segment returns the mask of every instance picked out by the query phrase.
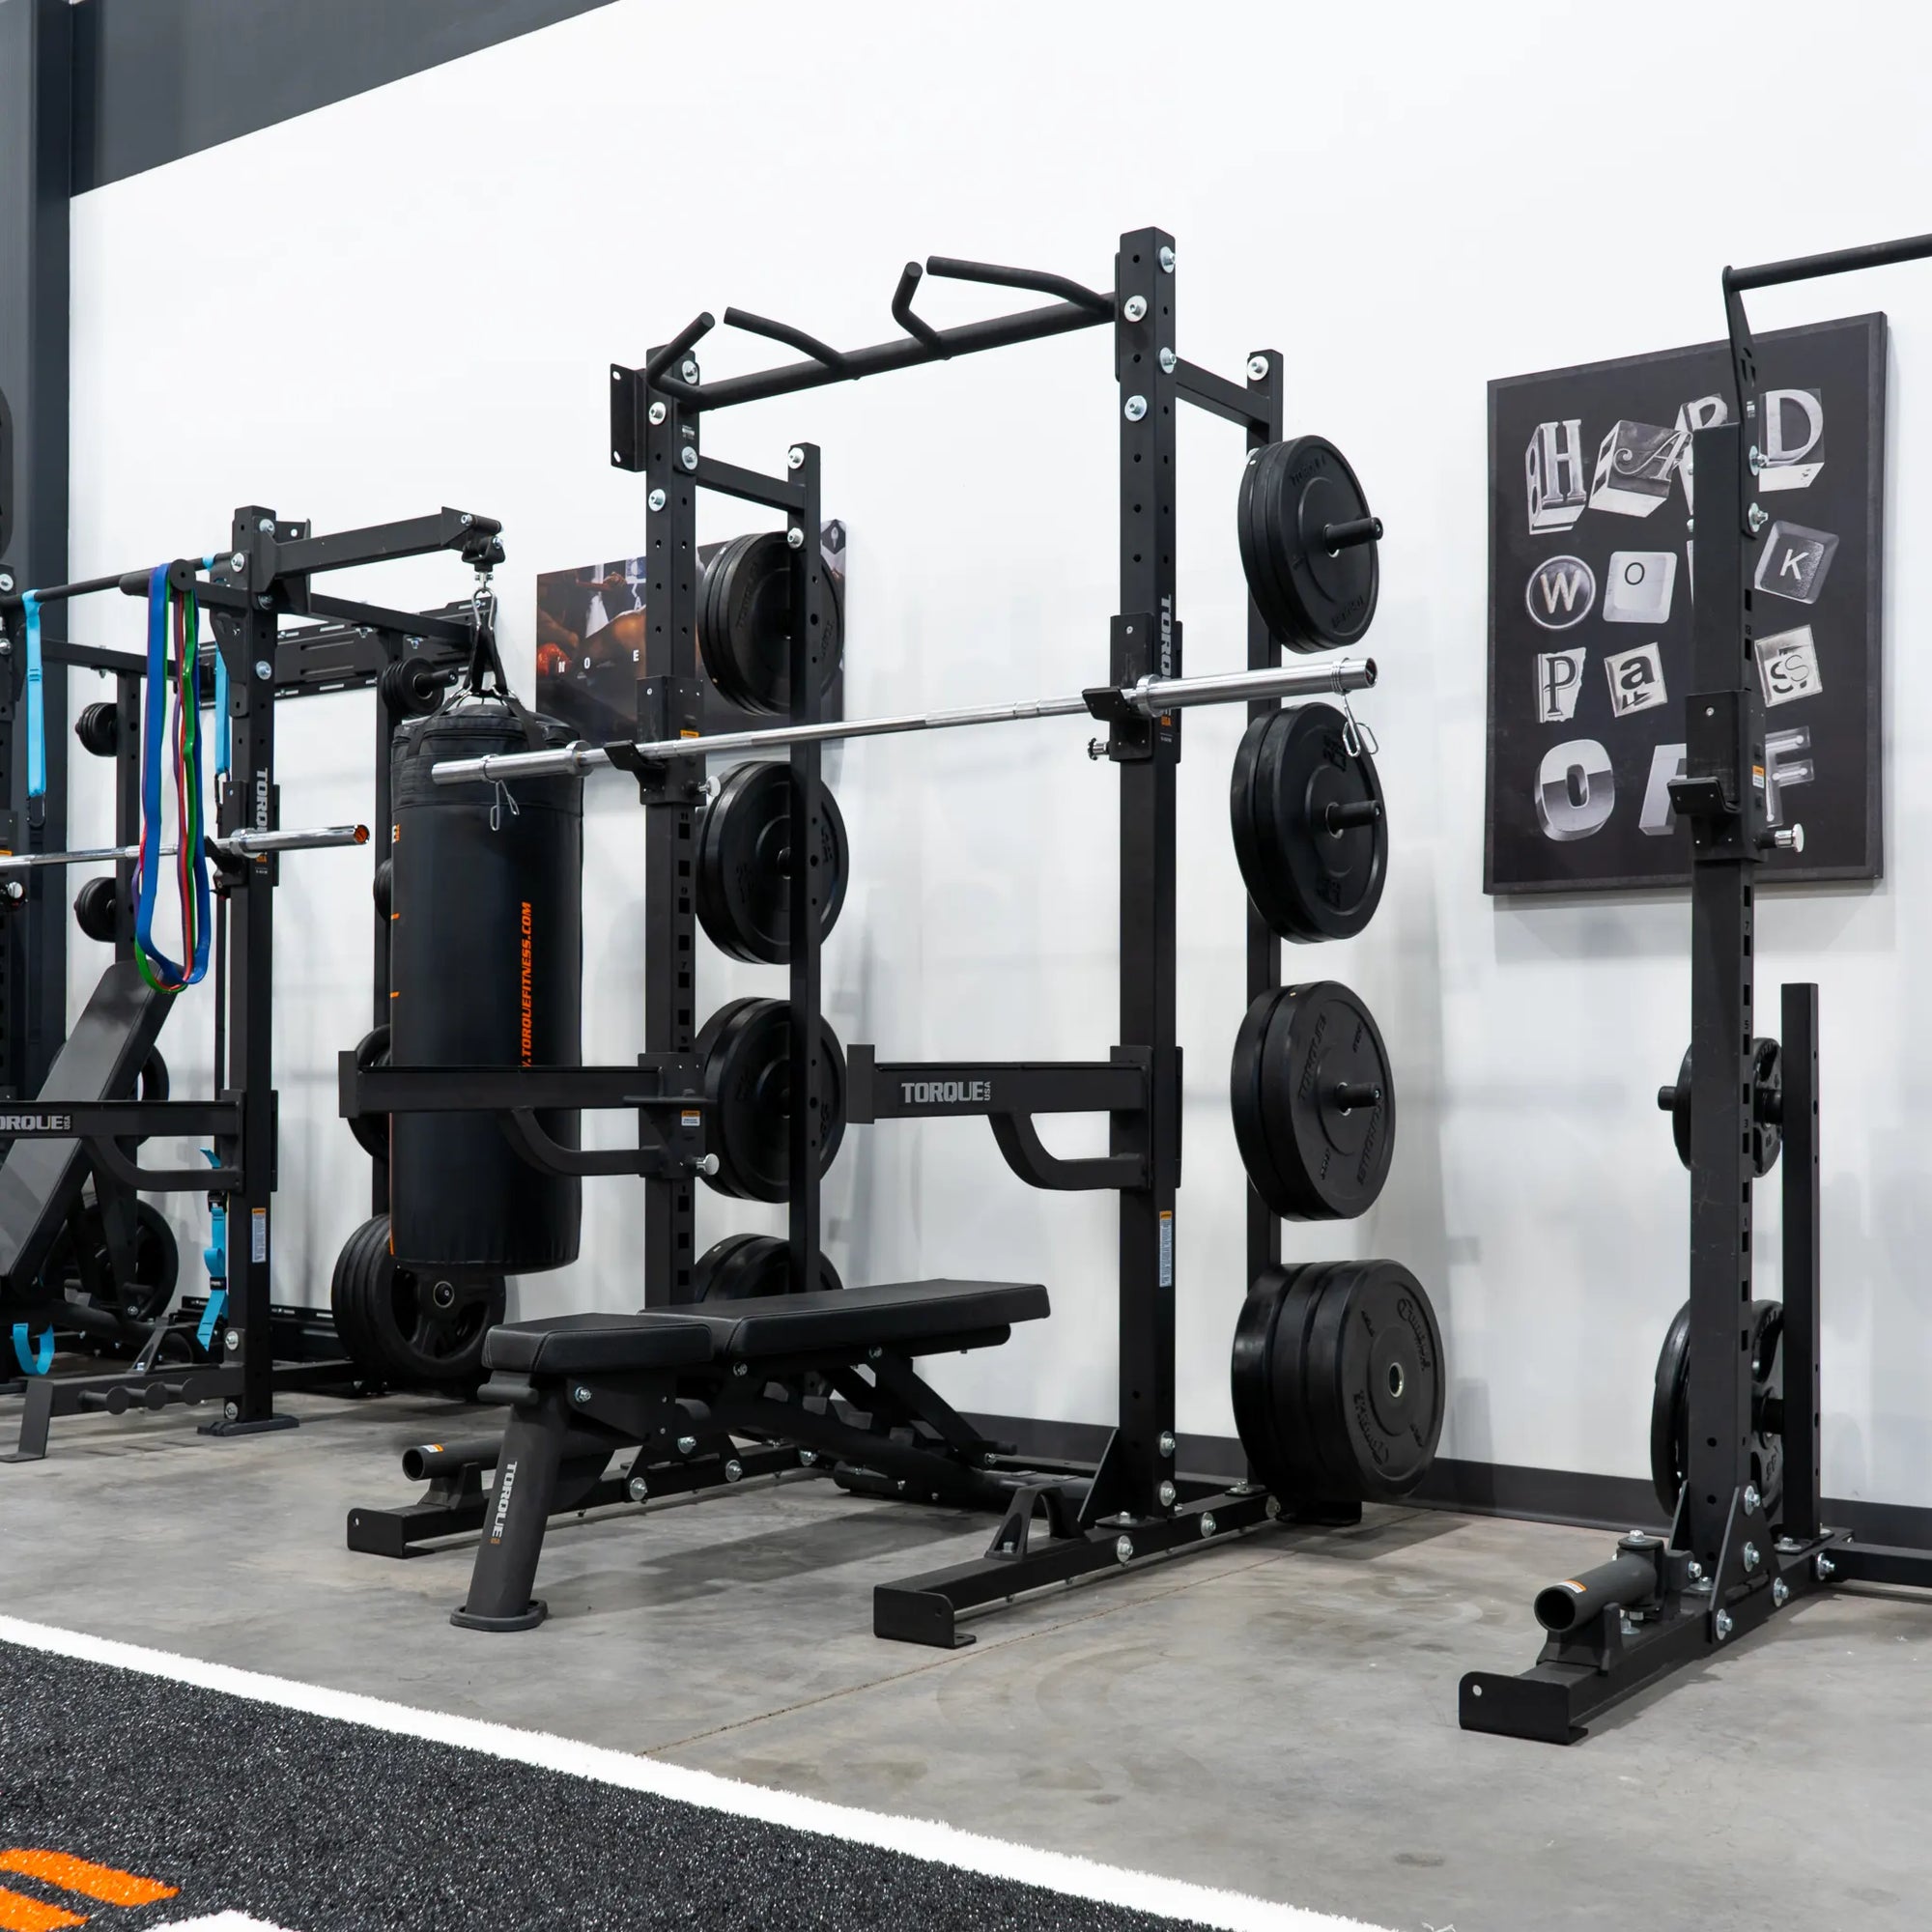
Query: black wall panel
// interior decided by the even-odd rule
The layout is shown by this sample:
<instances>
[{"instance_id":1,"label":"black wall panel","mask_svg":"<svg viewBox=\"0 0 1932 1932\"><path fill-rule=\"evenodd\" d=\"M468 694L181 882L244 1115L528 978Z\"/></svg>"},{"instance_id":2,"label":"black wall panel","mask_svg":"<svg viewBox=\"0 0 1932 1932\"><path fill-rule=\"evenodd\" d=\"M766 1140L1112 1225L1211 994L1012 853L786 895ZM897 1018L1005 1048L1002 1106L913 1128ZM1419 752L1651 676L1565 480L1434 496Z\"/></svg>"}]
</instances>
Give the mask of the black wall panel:
<instances>
[{"instance_id":1,"label":"black wall panel","mask_svg":"<svg viewBox=\"0 0 1932 1932\"><path fill-rule=\"evenodd\" d=\"M73 191L78 194L604 5L611 0L83 0L74 11Z\"/></svg>"}]
</instances>

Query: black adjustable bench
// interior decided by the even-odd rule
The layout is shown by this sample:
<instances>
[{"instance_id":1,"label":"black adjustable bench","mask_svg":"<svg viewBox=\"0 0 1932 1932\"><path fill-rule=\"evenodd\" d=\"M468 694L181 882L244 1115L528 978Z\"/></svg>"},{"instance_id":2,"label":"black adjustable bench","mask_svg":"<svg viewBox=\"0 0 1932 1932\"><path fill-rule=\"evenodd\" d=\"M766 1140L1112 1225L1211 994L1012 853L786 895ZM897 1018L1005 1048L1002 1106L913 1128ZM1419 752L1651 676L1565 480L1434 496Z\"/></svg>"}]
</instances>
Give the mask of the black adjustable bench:
<instances>
[{"instance_id":1,"label":"black adjustable bench","mask_svg":"<svg viewBox=\"0 0 1932 1932\"><path fill-rule=\"evenodd\" d=\"M530 1595L543 1541L566 1464L595 1473L619 1450L638 1445L628 1492L639 1500L650 1492L654 1466L676 1467L701 1444L740 1436L793 1442L822 1463L894 1492L983 1508L1004 1509L1017 1478L988 1469L996 1450L917 1376L913 1357L1001 1344L1015 1322L1048 1316L1048 1293L1040 1285L930 1280L712 1302L627 1315L575 1315L499 1325L486 1338L482 1362L492 1374L481 1398L511 1407L468 1600L451 1617L461 1627L498 1631L527 1629L542 1621L547 1608Z\"/></svg>"}]
</instances>

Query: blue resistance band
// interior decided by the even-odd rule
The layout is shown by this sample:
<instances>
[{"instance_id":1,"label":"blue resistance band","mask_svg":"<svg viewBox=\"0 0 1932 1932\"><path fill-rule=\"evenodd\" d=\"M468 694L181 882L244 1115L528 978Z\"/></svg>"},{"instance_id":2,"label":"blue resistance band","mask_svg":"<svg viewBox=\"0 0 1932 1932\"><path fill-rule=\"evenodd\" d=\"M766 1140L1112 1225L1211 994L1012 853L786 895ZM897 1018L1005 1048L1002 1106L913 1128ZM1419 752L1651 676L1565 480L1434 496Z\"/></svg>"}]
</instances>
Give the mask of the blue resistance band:
<instances>
[{"instance_id":1,"label":"blue resistance band","mask_svg":"<svg viewBox=\"0 0 1932 1932\"><path fill-rule=\"evenodd\" d=\"M210 1196L211 1238L204 1250L204 1260L210 1278L211 1291L197 1332L197 1339L204 1353L212 1350L216 1329L224 1313L227 1299L227 1208L225 1196ZM203 1148L202 1152L212 1166L219 1166L216 1151Z\"/></svg>"},{"instance_id":2,"label":"blue resistance band","mask_svg":"<svg viewBox=\"0 0 1932 1932\"><path fill-rule=\"evenodd\" d=\"M46 790L46 748L40 599L34 591L23 593L27 754L29 798L43 798Z\"/></svg>"},{"instance_id":3,"label":"blue resistance band","mask_svg":"<svg viewBox=\"0 0 1932 1932\"><path fill-rule=\"evenodd\" d=\"M201 980L207 972L212 926L210 887L206 850L199 842L191 856L197 915L195 951L186 970L167 957L153 941L153 920L161 861L161 771L167 699L167 580L170 566L163 564L150 572L148 598L148 651L142 780L143 814L135 932L136 945L177 991ZM199 810L202 802L202 775L197 735L195 750L189 756L185 783ZM182 825L177 836L185 840L188 827Z\"/></svg>"},{"instance_id":4,"label":"blue resistance band","mask_svg":"<svg viewBox=\"0 0 1932 1932\"><path fill-rule=\"evenodd\" d=\"M13 1324L12 1337L14 1354L23 1374L29 1377L45 1376L51 1368L55 1350L54 1330L50 1327L42 1334L37 1350L30 1346L30 1327L25 1321Z\"/></svg>"},{"instance_id":5,"label":"blue resistance band","mask_svg":"<svg viewBox=\"0 0 1932 1932\"><path fill-rule=\"evenodd\" d=\"M215 769L217 776L227 776L231 766L231 722L229 712L229 676L226 659L217 644L214 670L214 701L216 743L216 756Z\"/></svg>"}]
</instances>

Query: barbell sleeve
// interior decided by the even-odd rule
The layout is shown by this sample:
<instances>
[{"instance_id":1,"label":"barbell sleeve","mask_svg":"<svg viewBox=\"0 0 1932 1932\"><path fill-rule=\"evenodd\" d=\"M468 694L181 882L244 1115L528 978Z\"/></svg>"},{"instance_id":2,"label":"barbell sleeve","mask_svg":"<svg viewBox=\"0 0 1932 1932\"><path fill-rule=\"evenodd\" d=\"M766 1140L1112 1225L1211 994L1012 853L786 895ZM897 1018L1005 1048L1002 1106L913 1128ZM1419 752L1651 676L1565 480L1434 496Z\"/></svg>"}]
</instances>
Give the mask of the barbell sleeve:
<instances>
[{"instance_id":1,"label":"barbell sleeve","mask_svg":"<svg viewBox=\"0 0 1932 1932\"><path fill-rule=\"evenodd\" d=\"M249 832L207 838L205 842L212 851L237 857L249 857L283 851L361 845L368 843L369 828L358 824L314 828ZM0 872L84 864L110 863L140 858L142 847L135 844L50 852L0 854ZM159 856L176 856L179 846L162 846Z\"/></svg>"},{"instance_id":2,"label":"barbell sleeve","mask_svg":"<svg viewBox=\"0 0 1932 1932\"><path fill-rule=\"evenodd\" d=\"M1094 715L1087 694L992 705L792 725L634 743L623 749L624 762L663 763L710 754L754 753L800 744L834 742L1052 717ZM1287 667L1192 678L1144 678L1117 694L1122 706L1151 717L1190 706L1277 698L1311 698L1370 689L1378 680L1375 660L1346 658L1330 664ZM439 784L576 775L613 764L610 749L575 742L548 752L494 754L441 762L432 768L432 779Z\"/></svg>"}]
</instances>

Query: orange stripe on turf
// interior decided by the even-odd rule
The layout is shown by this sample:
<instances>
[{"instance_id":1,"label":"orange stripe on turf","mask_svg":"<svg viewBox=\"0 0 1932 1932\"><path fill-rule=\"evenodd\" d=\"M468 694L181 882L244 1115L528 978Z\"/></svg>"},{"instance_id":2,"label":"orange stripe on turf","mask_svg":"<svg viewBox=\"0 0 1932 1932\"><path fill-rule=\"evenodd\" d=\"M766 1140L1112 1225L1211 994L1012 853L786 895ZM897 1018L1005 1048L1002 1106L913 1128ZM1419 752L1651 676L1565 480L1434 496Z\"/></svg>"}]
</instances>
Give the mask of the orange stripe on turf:
<instances>
[{"instance_id":1,"label":"orange stripe on turf","mask_svg":"<svg viewBox=\"0 0 1932 1932\"><path fill-rule=\"evenodd\" d=\"M60 1929L84 1925L86 1918L0 1887L0 1932L60 1932Z\"/></svg>"},{"instance_id":2,"label":"orange stripe on turf","mask_svg":"<svg viewBox=\"0 0 1932 1932\"><path fill-rule=\"evenodd\" d=\"M114 1868L48 1850L15 1848L0 1851L0 1870L21 1874L107 1904L129 1907L140 1906L177 1895L177 1889Z\"/></svg>"}]
</instances>

